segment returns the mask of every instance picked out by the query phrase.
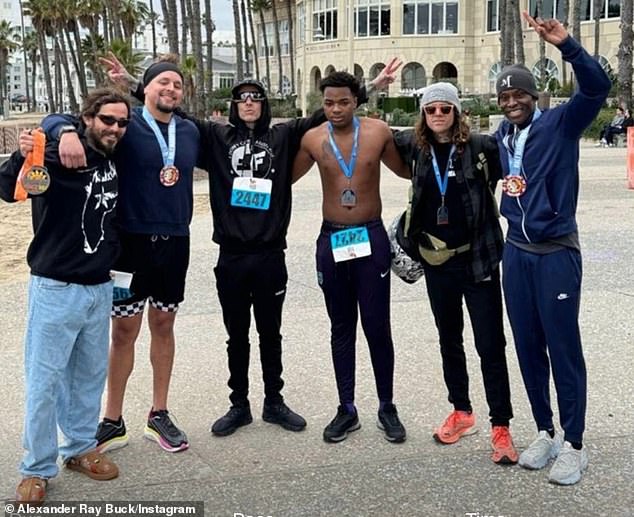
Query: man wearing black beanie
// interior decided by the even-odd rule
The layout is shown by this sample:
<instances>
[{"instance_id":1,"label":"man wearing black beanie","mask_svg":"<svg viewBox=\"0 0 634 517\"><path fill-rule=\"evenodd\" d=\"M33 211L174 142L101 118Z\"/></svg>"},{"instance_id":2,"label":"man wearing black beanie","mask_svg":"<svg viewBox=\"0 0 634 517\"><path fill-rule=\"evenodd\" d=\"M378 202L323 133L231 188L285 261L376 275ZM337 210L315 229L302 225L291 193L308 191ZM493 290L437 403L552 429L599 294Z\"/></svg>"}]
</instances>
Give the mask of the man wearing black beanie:
<instances>
[{"instance_id":1,"label":"man wearing black beanie","mask_svg":"<svg viewBox=\"0 0 634 517\"><path fill-rule=\"evenodd\" d=\"M601 67L570 35L559 21L534 19L525 12L524 17L542 39L558 47L564 60L571 62L579 88L567 103L541 113L535 104L538 94L534 78L523 65L513 65L503 69L496 82L498 102L506 118L496 133L504 176L501 212L509 222L503 261L503 285L507 310L513 333L520 367L539 435L520 456L519 465L528 469L542 469L551 459L556 458L550 471L549 482L567 486L579 482L588 464L587 452L582 443L585 421L587 381L578 322L581 285L581 255L575 215L579 188L579 140L584 130L596 116L608 95L612 83ZM549 394L549 382L551 367L556 390L563 436L555 432Z\"/></svg>"},{"instance_id":2,"label":"man wearing black beanie","mask_svg":"<svg viewBox=\"0 0 634 517\"><path fill-rule=\"evenodd\" d=\"M175 425L167 409L167 401L175 350L174 325L177 311L184 298L185 280L189 262L189 226L193 212L193 169L197 160L200 135L194 124L174 113L183 99L183 76L173 56L164 56L147 68L143 78L145 98L143 107L133 109L129 127L114 156L119 173L120 189L118 210L122 253L114 269L134 274L130 287L113 300L111 340L105 413L97 431L98 448L102 452L124 447L129 441L122 413L127 382L134 366L134 349L148 301L148 323L151 335L150 354L153 372L152 404L143 434L169 453L188 449L189 444L186 434ZM71 168L81 167L85 158L71 118L53 114L44 120L43 126L50 138L60 138L60 155L64 164ZM117 59L113 55L100 61L107 66Z\"/></svg>"}]
</instances>

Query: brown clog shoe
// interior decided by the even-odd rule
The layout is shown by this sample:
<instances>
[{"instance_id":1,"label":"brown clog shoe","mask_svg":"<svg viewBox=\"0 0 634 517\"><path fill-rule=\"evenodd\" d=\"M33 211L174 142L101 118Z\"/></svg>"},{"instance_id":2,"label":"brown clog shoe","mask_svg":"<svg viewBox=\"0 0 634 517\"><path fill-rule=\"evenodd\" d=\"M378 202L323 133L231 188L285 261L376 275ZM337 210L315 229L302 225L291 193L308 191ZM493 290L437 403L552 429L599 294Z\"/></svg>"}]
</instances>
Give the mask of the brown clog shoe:
<instances>
[{"instance_id":1,"label":"brown clog shoe","mask_svg":"<svg viewBox=\"0 0 634 517\"><path fill-rule=\"evenodd\" d=\"M19 503L27 503L33 505L40 505L44 502L46 495L46 490L48 482L47 479L36 477L27 477L22 479L17 488L15 494L15 501Z\"/></svg>"},{"instance_id":2,"label":"brown clog shoe","mask_svg":"<svg viewBox=\"0 0 634 517\"><path fill-rule=\"evenodd\" d=\"M94 480L109 480L117 477L119 473L118 467L106 456L95 449L85 454L69 459L66 463L67 468L84 474Z\"/></svg>"}]
</instances>

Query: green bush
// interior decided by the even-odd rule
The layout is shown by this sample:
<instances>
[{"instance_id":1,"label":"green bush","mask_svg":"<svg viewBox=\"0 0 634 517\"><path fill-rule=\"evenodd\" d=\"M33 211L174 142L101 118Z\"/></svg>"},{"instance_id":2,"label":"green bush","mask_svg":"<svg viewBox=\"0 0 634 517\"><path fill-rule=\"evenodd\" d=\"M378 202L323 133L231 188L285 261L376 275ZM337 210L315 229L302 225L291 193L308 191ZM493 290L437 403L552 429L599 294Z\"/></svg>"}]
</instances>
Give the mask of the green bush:
<instances>
[{"instance_id":1,"label":"green bush","mask_svg":"<svg viewBox=\"0 0 634 517\"><path fill-rule=\"evenodd\" d=\"M392 113L396 108L406 113L417 113L416 100L412 97L385 97L382 102L381 107L385 113Z\"/></svg>"},{"instance_id":2,"label":"green bush","mask_svg":"<svg viewBox=\"0 0 634 517\"><path fill-rule=\"evenodd\" d=\"M390 125L395 126L412 127L416 122L418 118L418 113L407 113L400 109L396 107L391 113L389 121Z\"/></svg>"}]
</instances>

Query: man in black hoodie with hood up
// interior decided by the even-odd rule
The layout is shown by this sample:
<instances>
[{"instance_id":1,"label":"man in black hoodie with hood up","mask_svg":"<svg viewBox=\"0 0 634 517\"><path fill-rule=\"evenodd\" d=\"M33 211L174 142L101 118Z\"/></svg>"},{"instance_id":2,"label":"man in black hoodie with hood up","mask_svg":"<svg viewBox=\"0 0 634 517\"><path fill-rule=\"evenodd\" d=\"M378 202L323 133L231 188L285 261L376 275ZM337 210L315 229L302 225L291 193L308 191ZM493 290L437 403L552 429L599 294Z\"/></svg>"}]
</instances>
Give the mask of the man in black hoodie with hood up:
<instances>
[{"instance_id":1,"label":"man in black hoodie with hood up","mask_svg":"<svg viewBox=\"0 0 634 517\"><path fill-rule=\"evenodd\" d=\"M211 426L211 432L217 436L226 436L253 421L248 398L249 332L252 305L258 332L265 393L262 419L291 431L302 431L307 421L287 406L282 396L281 319L288 277L285 260L286 236L291 214L291 200L292 166L303 136L308 130L326 121L322 109L307 118L295 119L271 126L271 111L263 84L252 78L237 83L232 89L232 99L228 125L188 117L197 125L200 133L199 167L209 171L210 197L213 220L213 241L219 244L220 252L215 272L218 295L228 336L227 347L230 376L229 381L231 408ZM371 87L382 88L393 82L400 63L399 59L392 59L372 83ZM109 77L114 81L130 80L126 70L115 58L106 63L109 67ZM359 103L368 100L363 91ZM142 90L137 89L136 98L141 98Z\"/></svg>"}]
</instances>

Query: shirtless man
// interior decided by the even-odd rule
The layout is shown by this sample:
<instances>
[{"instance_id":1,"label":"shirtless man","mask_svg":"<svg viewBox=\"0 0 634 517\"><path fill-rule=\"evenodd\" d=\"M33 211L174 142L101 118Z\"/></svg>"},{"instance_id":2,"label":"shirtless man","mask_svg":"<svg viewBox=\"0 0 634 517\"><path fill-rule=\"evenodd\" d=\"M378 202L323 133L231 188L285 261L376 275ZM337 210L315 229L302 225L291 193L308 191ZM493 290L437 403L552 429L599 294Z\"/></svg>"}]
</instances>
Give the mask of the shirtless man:
<instances>
[{"instance_id":1,"label":"shirtless man","mask_svg":"<svg viewBox=\"0 0 634 517\"><path fill-rule=\"evenodd\" d=\"M298 180L317 161L322 182L323 198L322 212L324 219L317 245L317 274L331 322L331 348L340 402L337 414L324 430L323 436L326 443L343 441L349 432L359 429L360 425L354 402L356 326L359 306L362 326L369 345L379 400L378 427L384 431L387 440L397 443L405 441L406 433L392 401L394 356L390 325L390 245L381 218L382 206L379 189L381 160L401 177L410 178L409 168L402 162L394 145L390 129L383 121L367 118L359 119L354 116L360 84L351 74L336 71L323 79L320 85L327 122L307 132L303 139L294 166L293 181Z\"/></svg>"}]
</instances>

